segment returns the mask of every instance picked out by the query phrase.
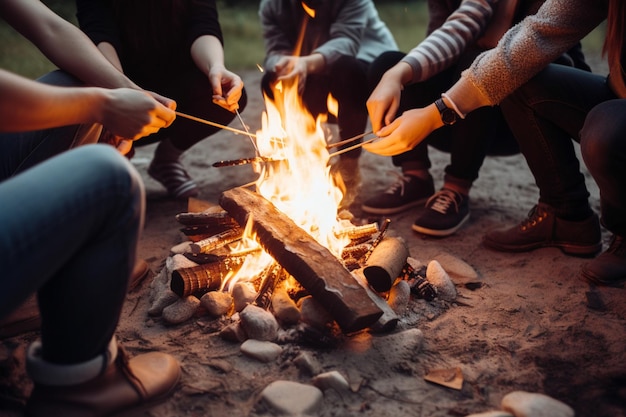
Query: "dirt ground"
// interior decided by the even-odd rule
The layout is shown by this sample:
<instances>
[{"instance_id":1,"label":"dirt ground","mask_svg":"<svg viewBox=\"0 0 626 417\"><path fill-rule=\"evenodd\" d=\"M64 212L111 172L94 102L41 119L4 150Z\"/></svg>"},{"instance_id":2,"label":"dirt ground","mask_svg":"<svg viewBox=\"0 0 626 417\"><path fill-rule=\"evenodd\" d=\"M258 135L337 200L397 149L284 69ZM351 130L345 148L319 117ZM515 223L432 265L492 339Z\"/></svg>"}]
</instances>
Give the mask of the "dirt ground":
<instances>
[{"instance_id":1,"label":"dirt ground","mask_svg":"<svg viewBox=\"0 0 626 417\"><path fill-rule=\"evenodd\" d=\"M261 363L242 355L239 344L222 340L218 335L221 321L202 316L180 325L168 326L148 315L148 279L139 290L129 294L117 335L132 355L151 350L166 351L180 360L184 371L181 386L168 401L141 415L157 417L184 416L256 416L273 415L259 403L259 393L270 383L279 379L310 383L311 377L299 371L292 359L299 352L307 352L318 361L323 371L339 370L355 388L348 392L325 391L319 416L434 417L459 416L499 409L501 397L512 391L521 390L546 394L571 406L579 417L626 417L626 295L624 288L593 288L579 279L579 269L587 260L567 256L556 249L543 249L528 253L513 254L494 252L480 245L486 230L522 220L537 200L538 192L522 155L487 159L471 192L471 220L452 237L441 239L420 236L410 229L418 211L391 216L390 231L408 241L411 256L425 263L444 252L466 261L478 272L480 285L472 287L456 286L462 296L457 303L413 299L394 333L413 328L423 331L424 347L397 356L392 335L382 335L384 343L369 351L359 351L349 338L334 348L287 344L277 362ZM215 161L253 156L252 146L245 138L223 131L199 144L185 156L185 162L203 190L199 198L216 204L222 191L256 179L249 166L212 168ZM145 180L148 198L146 222L139 253L156 273L161 269L170 249L184 239L174 215L186 211L186 203L166 199L164 190L145 173L154 147L139 148L133 161ZM364 152L362 159L363 191L353 207L356 217L363 217L358 203L393 182L391 160ZM260 116L264 106L258 88L261 74L253 71L242 73L251 99L242 116L253 131L260 128ZM426 382L423 377L431 369L460 367L465 378L461 391ZM438 188L449 155L432 150L433 174ZM15 384L16 392L26 395L30 386L23 374L0 377L0 384ZM21 346L37 337L36 332L4 341L11 346ZM599 210L598 189L587 176L593 209ZM610 235L603 234L605 248ZM235 119L232 126L241 127Z\"/></svg>"}]
</instances>

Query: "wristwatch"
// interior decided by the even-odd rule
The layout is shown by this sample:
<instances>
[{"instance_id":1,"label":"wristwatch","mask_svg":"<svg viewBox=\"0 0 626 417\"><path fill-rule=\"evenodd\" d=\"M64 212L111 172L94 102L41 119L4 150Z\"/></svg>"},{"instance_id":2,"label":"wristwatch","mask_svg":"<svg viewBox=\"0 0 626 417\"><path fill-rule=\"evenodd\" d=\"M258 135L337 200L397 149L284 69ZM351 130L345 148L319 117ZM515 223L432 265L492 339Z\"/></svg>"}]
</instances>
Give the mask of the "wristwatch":
<instances>
[{"instance_id":1,"label":"wristwatch","mask_svg":"<svg viewBox=\"0 0 626 417\"><path fill-rule=\"evenodd\" d=\"M441 119L444 125L452 125L457 122L458 116L456 112L452 109L446 106L445 102L440 98L435 101L435 104L440 113Z\"/></svg>"}]
</instances>

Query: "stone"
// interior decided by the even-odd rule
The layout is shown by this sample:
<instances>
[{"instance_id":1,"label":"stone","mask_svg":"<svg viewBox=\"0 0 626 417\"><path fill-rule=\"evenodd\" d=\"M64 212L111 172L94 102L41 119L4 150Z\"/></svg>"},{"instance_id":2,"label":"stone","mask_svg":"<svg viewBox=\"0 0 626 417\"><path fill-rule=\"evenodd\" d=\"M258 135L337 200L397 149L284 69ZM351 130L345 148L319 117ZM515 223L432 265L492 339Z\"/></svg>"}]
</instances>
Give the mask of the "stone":
<instances>
[{"instance_id":1,"label":"stone","mask_svg":"<svg viewBox=\"0 0 626 417\"><path fill-rule=\"evenodd\" d=\"M457 257L445 252L442 252L433 257L433 260L437 260L454 280L459 283L464 284L468 282L473 282L479 279L478 273L469 264Z\"/></svg>"},{"instance_id":2,"label":"stone","mask_svg":"<svg viewBox=\"0 0 626 417\"><path fill-rule=\"evenodd\" d=\"M156 297L149 308L148 313L151 316L158 316L162 315L164 309L180 300L180 297L172 291L168 289L162 289L161 293L154 296Z\"/></svg>"},{"instance_id":3,"label":"stone","mask_svg":"<svg viewBox=\"0 0 626 417\"><path fill-rule=\"evenodd\" d=\"M504 396L501 402L501 408L506 411L510 412L516 417L574 417L575 413L573 409L566 404L546 395L538 393L533 393L522 391L514 391Z\"/></svg>"},{"instance_id":4,"label":"stone","mask_svg":"<svg viewBox=\"0 0 626 417\"><path fill-rule=\"evenodd\" d=\"M448 301L453 301L457 295L456 289L454 284L447 273L438 261L433 260L428 263L426 274L426 278L437 290L438 298Z\"/></svg>"},{"instance_id":5,"label":"stone","mask_svg":"<svg viewBox=\"0 0 626 417\"><path fill-rule=\"evenodd\" d=\"M240 313L240 323L248 338L264 341L272 341L276 340L279 327L278 323L273 314L259 307L250 304L243 309Z\"/></svg>"},{"instance_id":6,"label":"stone","mask_svg":"<svg viewBox=\"0 0 626 417\"><path fill-rule=\"evenodd\" d=\"M296 304L286 291L282 288L276 290L271 303L274 314L280 322L286 325L291 325L299 322L301 314Z\"/></svg>"},{"instance_id":7,"label":"stone","mask_svg":"<svg viewBox=\"0 0 626 417\"><path fill-rule=\"evenodd\" d=\"M403 280L398 280L393 286L389 292L389 296L387 301L392 310L399 316L402 316L406 310L409 303L411 294L411 290L410 286L407 281Z\"/></svg>"},{"instance_id":8,"label":"stone","mask_svg":"<svg viewBox=\"0 0 626 417\"><path fill-rule=\"evenodd\" d=\"M334 389L339 392L346 391L350 390L350 385L344 376L338 371L334 370L335 371L326 372L318 375L314 377L312 381L314 385L323 390Z\"/></svg>"},{"instance_id":9,"label":"stone","mask_svg":"<svg viewBox=\"0 0 626 417\"><path fill-rule=\"evenodd\" d=\"M200 299L201 305L206 309L208 314L215 317L219 317L225 315L230 311L233 304L233 298L230 293L219 291L212 291L203 295Z\"/></svg>"},{"instance_id":10,"label":"stone","mask_svg":"<svg viewBox=\"0 0 626 417\"><path fill-rule=\"evenodd\" d=\"M171 324L177 324L185 322L191 318L200 304L200 300L192 295L179 300L163 309L162 317L167 322Z\"/></svg>"},{"instance_id":11,"label":"stone","mask_svg":"<svg viewBox=\"0 0 626 417\"><path fill-rule=\"evenodd\" d=\"M306 373L310 375L317 375L321 371L321 366L310 353L306 352L301 352L295 357L293 361L299 370Z\"/></svg>"},{"instance_id":12,"label":"stone","mask_svg":"<svg viewBox=\"0 0 626 417\"><path fill-rule=\"evenodd\" d=\"M234 301L234 305L235 311L240 312L248 305L253 302L256 298L257 294L256 290L251 282L237 282L233 287L232 292L232 296Z\"/></svg>"},{"instance_id":13,"label":"stone","mask_svg":"<svg viewBox=\"0 0 626 417\"><path fill-rule=\"evenodd\" d=\"M282 348L278 345L274 343L266 341L261 341L253 339L249 339L242 343L240 348L241 352L248 356L263 362L270 362L276 360L282 351Z\"/></svg>"},{"instance_id":14,"label":"stone","mask_svg":"<svg viewBox=\"0 0 626 417\"><path fill-rule=\"evenodd\" d=\"M328 324L332 323L333 319L331 315L311 296L301 298L298 304L300 308L301 317L301 321L315 328L320 329L326 328Z\"/></svg>"},{"instance_id":15,"label":"stone","mask_svg":"<svg viewBox=\"0 0 626 417\"><path fill-rule=\"evenodd\" d=\"M315 386L289 381L279 381L271 382L261 393L261 398L267 405L279 414L284 414L290 416L300 416L314 413L321 407L323 399L323 394L321 390Z\"/></svg>"}]
</instances>

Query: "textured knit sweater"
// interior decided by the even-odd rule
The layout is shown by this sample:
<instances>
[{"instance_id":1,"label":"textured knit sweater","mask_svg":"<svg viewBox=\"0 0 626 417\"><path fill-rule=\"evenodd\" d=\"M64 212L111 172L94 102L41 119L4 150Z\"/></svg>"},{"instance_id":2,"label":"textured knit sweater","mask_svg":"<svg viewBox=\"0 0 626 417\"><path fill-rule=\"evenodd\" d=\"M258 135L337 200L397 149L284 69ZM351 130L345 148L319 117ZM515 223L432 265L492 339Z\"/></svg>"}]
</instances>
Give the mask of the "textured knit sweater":
<instances>
[{"instance_id":1,"label":"textured knit sweater","mask_svg":"<svg viewBox=\"0 0 626 417\"><path fill-rule=\"evenodd\" d=\"M314 18L305 12L302 0L261 0L259 13L265 45L266 56L265 67L272 68L277 60L283 55L294 55L305 56L315 53L321 54L329 66L343 55L356 57L369 63L383 52L398 49L390 30L380 18L372 0L308 0L304 2L315 11ZM303 27L305 31L301 47L299 41Z\"/></svg>"},{"instance_id":2,"label":"textured knit sweater","mask_svg":"<svg viewBox=\"0 0 626 417\"><path fill-rule=\"evenodd\" d=\"M529 16L510 30L500 41L497 47L480 55L462 75L462 77L447 93L463 114L480 107L497 104L583 38L607 18L608 0L547 0L536 14ZM615 92L621 97L626 97L626 91L621 74L616 74L619 82Z\"/></svg>"}]
</instances>

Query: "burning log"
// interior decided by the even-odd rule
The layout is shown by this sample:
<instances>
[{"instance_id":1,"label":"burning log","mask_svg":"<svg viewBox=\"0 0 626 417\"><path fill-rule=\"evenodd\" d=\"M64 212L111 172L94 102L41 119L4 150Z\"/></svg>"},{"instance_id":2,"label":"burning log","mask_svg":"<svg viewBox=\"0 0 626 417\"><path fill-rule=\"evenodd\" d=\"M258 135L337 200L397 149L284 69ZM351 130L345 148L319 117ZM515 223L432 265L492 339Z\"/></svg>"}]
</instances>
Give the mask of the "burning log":
<instances>
[{"instance_id":1,"label":"burning log","mask_svg":"<svg viewBox=\"0 0 626 417\"><path fill-rule=\"evenodd\" d=\"M329 313L344 331L348 333L361 330L375 323L383 313L370 298L365 290L354 277L328 249L322 246L284 214L279 211L267 200L260 195L243 188L235 188L222 193L219 204L244 227L250 216L254 219L252 229L261 245L290 274L303 285Z\"/></svg>"},{"instance_id":2,"label":"burning log","mask_svg":"<svg viewBox=\"0 0 626 417\"><path fill-rule=\"evenodd\" d=\"M235 227L239 224L225 211L215 212L205 211L197 213L191 212L180 213L176 215L176 220L181 224L185 226L193 226L202 225L218 227Z\"/></svg>"},{"instance_id":3,"label":"burning log","mask_svg":"<svg viewBox=\"0 0 626 417\"><path fill-rule=\"evenodd\" d=\"M201 253L207 253L233 242L242 238L244 230L240 227L234 227L236 228L229 229L221 233L193 243L190 246L192 253L196 254Z\"/></svg>"},{"instance_id":4,"label":"burning log","mask_svg":"<svg viewBox=\"0 0 626 417\"><path fill-rule=\"evenodd\" d=\"M404 240L399 238L391 237L386 237L373 249L366 263L363 273L374 290L381 292L386 292L391 288L394 282L399 276L409 256L409 251Z\"/></svg>"},{"instance_id":5,"label":"burning log","mask_svg":"<svg viewBox=\"0 0 626 417\"><path fill-rule=\"evenodd\" d=\"M219 289L224 279L237 272L245 260L245 256L233 256L229 257L216 257L215 262L206 263L190 268L180 268L173 271L170 284L171 290L180 297L186 297L190 295L204 293Z\"/></svg>"},{"instance_id":6,"label":"burning log","mask_svg":"<svg viewBox=\"0 0 626 417\"><path fill-rule=\"evenodd\" d=\"M283 268L276 262L274 262L265 269L261 275L261 283L257 297L254 302L255 305L264 309L268 309L271 304L271 300L275 289L282 279L286 278L286 274Z\"/></svg>"},{"instance_id":7,"label":"burning log","mask_svg":"<svg viewBox=\"0 0 626 417\"><path fill-rule=\"evenodd\" d=\"M437 290L426 278L426 266L419 269L414 268L408 261L401 270L400 278L407 281L411 289L411 293L415 294L418 297L430 301L437 297Z\"/></svg>"},{"instance_id":8,"label":"burning log","mask_svg":"<svg viewBox=\"0 0 626 417\"><path fill-rule=\"evenodd\" d=\"M379 231L378 224L374 223L364 225L348 227L343 229L335 234L339 237L347 236L351 240L357 240L366 237L370 237Z\"/></svg>"}]
</instances>

